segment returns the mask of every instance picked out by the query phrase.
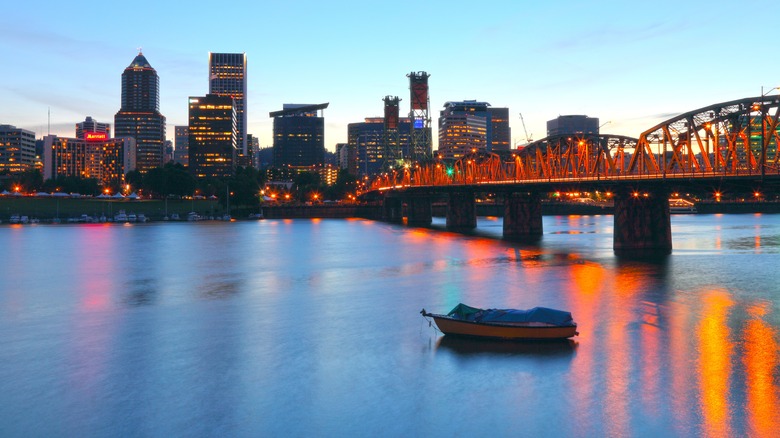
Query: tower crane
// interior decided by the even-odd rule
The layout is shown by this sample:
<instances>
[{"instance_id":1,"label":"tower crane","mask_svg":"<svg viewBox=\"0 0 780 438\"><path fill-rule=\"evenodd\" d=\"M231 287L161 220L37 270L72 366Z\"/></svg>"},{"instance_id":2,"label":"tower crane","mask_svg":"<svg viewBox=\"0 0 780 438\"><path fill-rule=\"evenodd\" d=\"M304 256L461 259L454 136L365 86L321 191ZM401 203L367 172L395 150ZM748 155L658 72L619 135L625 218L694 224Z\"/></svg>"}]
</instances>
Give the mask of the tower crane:
<instances>
[{"instance_id":1,"label":"tower crane","mask_svg":"<svg viewBox=\"0 0 780 438\"><path fill-rule=\"evenodd\" d=\"M532 139L528 134L525 123L521 112L519 114L524 131L526 140L526 144L530 144L533 140Z\"/></svg>"}]
</instances>

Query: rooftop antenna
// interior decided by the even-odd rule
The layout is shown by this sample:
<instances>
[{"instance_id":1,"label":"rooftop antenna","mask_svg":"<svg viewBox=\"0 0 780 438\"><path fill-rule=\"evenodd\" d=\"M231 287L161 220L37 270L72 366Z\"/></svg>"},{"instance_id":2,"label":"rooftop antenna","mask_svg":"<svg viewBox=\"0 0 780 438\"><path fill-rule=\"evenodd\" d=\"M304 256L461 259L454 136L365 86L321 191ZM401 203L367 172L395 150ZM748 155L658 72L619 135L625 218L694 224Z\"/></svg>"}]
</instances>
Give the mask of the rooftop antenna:
<instances>
[{"instance_id":1,"label":"rooftop antenna","mask_svg":"<svg viewBox=\"0 0 780 438\"><path fill-rule=\"evenodd\" d=\"M47 108L48 114L47 131L47 136L50 135L50 107Z\"/></svg>"}]
</instances>

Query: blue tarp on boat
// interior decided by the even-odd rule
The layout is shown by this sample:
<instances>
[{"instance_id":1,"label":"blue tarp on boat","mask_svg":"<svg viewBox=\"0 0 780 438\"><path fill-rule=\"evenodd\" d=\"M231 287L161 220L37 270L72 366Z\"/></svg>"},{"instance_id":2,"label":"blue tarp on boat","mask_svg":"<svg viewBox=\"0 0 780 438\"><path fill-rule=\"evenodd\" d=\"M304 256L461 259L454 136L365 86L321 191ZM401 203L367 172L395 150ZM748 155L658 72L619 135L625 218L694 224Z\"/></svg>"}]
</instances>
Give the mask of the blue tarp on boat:
<instances>
[{"instance_id":1,"label":"blue tarp on boat","mask_svg":"<svg viewBox=\"0 0 780 438\"><path fill-rule=\"evenodd\" d=\"M536 307L527 310L509 309L482 309L476 308L460 303L448 313L449 317L476 322L538 322L563 326L573 325L574 323L570 312L542 307Z\"/></svg>"}]
</instances>

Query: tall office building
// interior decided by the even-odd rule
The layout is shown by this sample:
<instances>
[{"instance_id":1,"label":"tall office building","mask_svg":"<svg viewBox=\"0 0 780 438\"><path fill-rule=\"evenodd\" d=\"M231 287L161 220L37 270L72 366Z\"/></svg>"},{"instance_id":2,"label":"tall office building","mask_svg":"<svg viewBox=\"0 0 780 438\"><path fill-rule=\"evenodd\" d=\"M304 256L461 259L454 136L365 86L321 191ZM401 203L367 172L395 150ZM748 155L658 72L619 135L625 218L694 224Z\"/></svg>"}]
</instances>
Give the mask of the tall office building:
<instances>
[{"instance_id":1,"label":"tall office building","mask_svg":"<svg viewBox=\"0 0 780 438\"><path fill-rule=\"evenodd\" d=\"M566 115L547 121L547 136L583 134L585 135L592 134L599 135L599 119L585 116L586 115Z\"/></svg>"},{"instance_id":2,"label":"tall office building","mask_svg":"<svg viewBox=\"0 0 780 438\"><path fill-rule=\"evenodd\" d=\"M283 104L283 110L269 113L273 120L273 146L274 166L278 168L286 167L295 168L323 165L325 156L324 137L324 117L318 112L327 108L328 103L315 105Z\"/></svg>"},{"instance_id":3,"label":"tall office building","mask_svg":"<svg viewBox=\"0 0 780 438\"><path fill-rule=\"evenodd\" d=\"M122 138L130 137L136 140L136 169L142 173L163 165L166 119L159 111L159 77L141 52L140 52L122 74L122 90L121 107L115 116L115 138Z\"/></svg>"},{"instance_id":4,"label":"tall office building","mask_svg":"<svg viewBox=\"0 0 780 438\"><path fill-rule=\"evenodd\" d=\"M380 117L365 118L364 122L348 124L348 143L352 152L351 160L347 164L347 169L354 175L364 176L377 174L385 170L387 148L384 142L389 141L389 148L399 151L401 156L406 157L410 155L412 139L411 118L398 118L396 122L398 135L393 137L385 137L385 119Z\"/></svg>"},{"instance_id":5,"label":"tall office building","mask_svg":"<svg viewBox=\"0 0 780 438\"><path fill-rule=\"evenodd\" d=\"M238 135L238 145L239 153L245 157L251 156L247 141L247 114L246 110L247 82L247 58L245 53L209 53L209 94L232 97L235 101Z\"/></svg>"},{"instance_id":6,"label":"tall office building","mask_svg":"<svg viewBox=\"0 0 780 438\"><path fill-rule=\"evenodd\" d=\"M100 137L105 134L104 140L111 137L110 130L110 124L95 121L91 116L87 116L84 122L76 123L76 139L85 139L88 133L93 135L96 134Z\"/></svg>"},{"instance_id":7,"label":"tall office building","mask_svg":"<svg viewBox=\"0 0 780 438\"><path fill-rule=\"evenodd\" d=\"M174 162L187 166L189 165L189 125L183 126L175 126L174 160Z\"/></svg>"},{"instance_id":8,"label":"tall office building","mask_svg":"<svg viewBox=\"0 0 780 438\"><path fill-rule=\"evenodd\" d=\"M34 132L8 125L0 125L0 172L7 170L12 173L21 172L34 168L36 156L36 144Z\"/></svg>"},{"instance_id":9,"label":"tall office building","mask_svg":"<svg viewBox=\"0 0 780 438\"><path fill-rule=\"evenodd\" d=\"M451 160L456 160L475 149L479 151L487 151L489 133L491 129L490 116L488 109L489 104L485 102L478 102L473 100L458 102L445 102L444 110L440 112L439 125L439 139L438 154L442 159Z\"/></svg>"},{"instance_id":10,"label":"tall office building","mask_svg":"<svg viewBox=\"0 0 780 438\"><path fill-rule=\"evenodd\" d=\"M237 130L236 115L233 97L209 94L203 97L189 97L189 164L190 172L197 178L222 178L234 176L236 170L237 140Z\"/></svg>"},{"instance_id":11,"label":"tall office building","mask_svg":"<svg viewBox=\"0 0 780 438\"><path fill-rule=\"evenodd\" d=\"M487 148L489 152L499 153L503 151L509 151L511 148L511 129L509 125L509 108L499 108L489 107L488 112L490 115L490 124L491 128L488 138L488 143Z\"/></svg>"}]
</instances>

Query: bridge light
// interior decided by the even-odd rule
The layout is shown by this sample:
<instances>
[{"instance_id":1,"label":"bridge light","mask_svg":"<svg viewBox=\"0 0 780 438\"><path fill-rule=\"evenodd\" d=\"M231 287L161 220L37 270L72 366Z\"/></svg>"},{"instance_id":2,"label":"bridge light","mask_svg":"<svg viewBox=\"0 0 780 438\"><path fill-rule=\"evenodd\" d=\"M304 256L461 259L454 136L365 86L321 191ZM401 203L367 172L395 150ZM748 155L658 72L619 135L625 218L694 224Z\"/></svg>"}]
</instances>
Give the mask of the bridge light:
<instances>
[{"instance_id":1,"label":"bridge light","mask_svg":"<svg viewBox=\"0 0 780 438\"><path fill-rule=\"evenodd\" d=\"M584 146L585 144L586 143L582 140L580 140L578 144L580 146Z\"/></svg>"},{"instance_id":2,"label":"bridge light","mask_svg":"<svg viewBox=\"0 0 780 438\"><path fill-rule=\"evenodd\" d=\"M649 196L649 193L645 193L642 195L646 198L650 197Z\"/></svg>"},{"instance_id":3,"label":"bridge light","mask_svg":"<svg viewBox=\"0 0 780 438\"><path fill-rule=\"evenodd\" d=\"M450 167L447 167L446 172L448 176L452 176L454 173L454 169Z\"/></svg>"},{"instance_id":4,"label":"bridge light","mask_svg":"<svg viewBox=\"0 0 780 438\"><path fill-rule=\"evenodd\" d=\"M761 197L761 193L757 191L755 193L754 191L754 196L755 198L759 198Z\"/></svg>"},{"instance_id":5,"label":"bridge light","mask_svg":"<svg viewBox=\"0 0 780 438\"><path fill-rule=\"evenodd\" d=\"M639 196L639 192L636 192L636 191L632 193L632 196L636 198L640 197Z\"/></svg>"}]
</instances>

